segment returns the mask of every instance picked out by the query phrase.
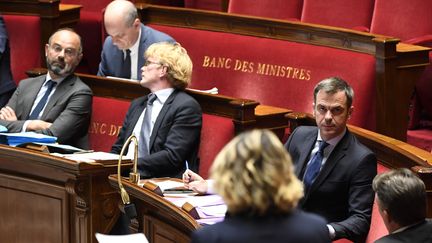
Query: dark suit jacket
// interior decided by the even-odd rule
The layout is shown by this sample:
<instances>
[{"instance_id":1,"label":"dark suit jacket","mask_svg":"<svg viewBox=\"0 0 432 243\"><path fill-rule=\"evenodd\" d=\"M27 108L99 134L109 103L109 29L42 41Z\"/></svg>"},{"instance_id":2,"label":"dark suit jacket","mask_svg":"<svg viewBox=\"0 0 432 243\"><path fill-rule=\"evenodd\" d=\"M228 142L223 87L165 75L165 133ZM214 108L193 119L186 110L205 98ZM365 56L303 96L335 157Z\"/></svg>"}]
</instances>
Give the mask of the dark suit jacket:
<instances>
[{"instance_id":1,"label":"dark suit jacket","mask_svg":"<svg viewBox=\"0 0 432 243\"><path fill-rule=\"evenodd\" d=\"M197 171L198 163L198 153L202 123L202 114L200 106L193 98L184 92L176 89L168 98L164 104L155 122L149 142L149 148L150 154L138 161L138 169L142 178L161 177L180 177L185 169L185 161L187 160L191 168ZM147 103L147 95L134 100L131 104L116 142L112 147L111 152L119 154L124 143L132 133L135 126Z\"/></svg>"},{"instance_id":2,"label":"dark suit jacket","mask_svg":"<svg viewBox=\"0 0 432 243\"><path fill-rule=\"evenodd\" d=\"M369 149L364 146L347 130L346 134L336 146L328 158L324 166L309 190L305 192L305 196L298 205L306 211L315 213L324 217L332 225L336 232L336 238L347 238L354 241L361 242L365 239L369 230L374 197L374 193L372 189L372 181L376 174L376 157ZM292 157L295 167L295 173L301 179L301 174L310 158L310 154L316 141L318 133L317 127L298 127L291 135L285 146Z\"/></svg>"},{"instance_id":3,"label":"dark suit jacket","mask_svg":"<svg viewBox=\"0 0 432 243\"><path fill-rule=\"evenodd\" d=\"M9 98L10 94L16 87L16 85L12 77L11 69L10 64L10 50L8 37L4 20L2 16L0 16L0 108L4 106ZM3 95L7 95L7 97L2 97Z\"/></svg>"},{"instance_id":4,"label":"dark suit jacket","mask_svg":"<svg viewBox=\"0 0 432 243\"><path fill-rule=\"evenodd\" d=\"M47 104L41 117L41 120L53 123L49 129L36 131L36 132L57 137L59 143L72 145L88 149L88 144L87 133L91 115L92 97L92 90L75 75L70 75L59 84ZM6 126L9 132L21 132L24 123L28 117L32 106L40 89L46 78L46 74L38 77L22 80L17 89L12 96L7 105L15 111L18 121L10 121L0 120L0 125Z\"/></svg>"},{"instance_id":5,"label":"dark suit jacket","mask_svg":"<svg viewBox=\"0 0 432 243\"><path fill-rule=\"evenodd\" d=\"M401 232L390 234L381 238L374 242L377 243L432 243L432 221L428 220L407 229Z\"/></svg>"},{"instance_id":6,"label":"dark suit jacket","mask_svg":"<svg viewBox=\"0 0 432 243\"><path fill-rule=\"evenodd\" d=\"M297 210L287 215L278 215L262 217L227 216L224 221L213 225L203 227L199 229L192 234L192 243L236 243L240 242L257 243L265 243L269 242L274 243L320 243L331 242L326 224L324 219L316 215L310 214Z\"/></svg>"},{"instance_id":7,"label":"dark suit jacket","mask_svg":"<svg viewBox=\"0 0 432 243\"><path fill-rule=\"evenodd\" d=\"M122 64L124 56L123 51L119 49L113 44L111 36L108 36L105 41L103 47L99 69L97 75L100 76L109 76L120 77L121 75ZM138 62L137 71L138 80L141 80L141 69L145 63L144 54L148 47L152 44L160 42L175 42L175 40L171 37L166 34L148 27L141 24L141 34L139 42Z\"/></svg>"}]
</instances>

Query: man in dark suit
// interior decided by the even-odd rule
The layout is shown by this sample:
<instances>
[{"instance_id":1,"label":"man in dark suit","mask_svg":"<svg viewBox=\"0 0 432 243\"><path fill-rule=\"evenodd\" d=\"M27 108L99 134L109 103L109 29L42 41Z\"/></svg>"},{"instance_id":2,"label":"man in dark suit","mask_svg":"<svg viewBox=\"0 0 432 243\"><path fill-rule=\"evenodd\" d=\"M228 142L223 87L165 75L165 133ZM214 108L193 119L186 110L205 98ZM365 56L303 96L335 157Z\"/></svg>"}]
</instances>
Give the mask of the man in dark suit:
<instances>
[{"instance_id":1,"label":"man in dark suit","mask_svg":"<svg viewBox=\"0 0 432 243\"><path fill-rule=\"evenodd\" d=\"M406 243L432 243L432 220L426 220L427 204L425 184L412 172L408 169L398 169L386 172L377 176L373 181L373 188L376 194L379 211L390 234L381 238L374 242L379 243L405 242Z\"/></svg>"},{"instance_id":2,"label":"man in dark suit","mask_svg":"<svg viewBox=\"0 0 432 243\"><path fill-rule=\"evenodd\" d=\"M317 127L299 127L291 135L285 146L291 155L296 168L295 173L305 183L305 196L299 203L299 207L306 211L315 213L327 219L331 239L347 238L355 242L363 242L366 238L370 226L371 214L374 197L374 193L372 189L372 181L376 173L376 157L370 150L361 144L347 128L346 124L353 111L353 90L346 82L338 78L328 78L317 84L314 90L314 113Z\"/></svg>"},{"instance_id":3,"label":"man in dark suit","mask_svg":"<svg viewBox=\"0 0 432 243\"><path fill-rule=\"evenodd\" d=\"M0 107L3 107L7 102L13 93L16 87L16 85L12 77L10 65L10 53L9 42L6 28L4 20L2 16L0 16Z\"/></svg>"},{"instance_id":4,"label":"man in dark suit","mask_svg":"<svg viewBox=\"0 0 432 243\"><path fill-rule=\"evenodd\" d=\"M91 112L92 96L92 92L89 87L80 80L73 72L80 61L82 57L81 39L72 29L60 29L51 36L48 43L45 47L45 53L47 62L48 74L39 77L22 80L6 106L0 110L0 125L6 126L9 132L19 132L32 131L57 137L59 143L68 144L88 149L87 133Z\"/></svg>"},{"instance_id":5,"label":"man in dark suit","mask_svg":"<svg viewBox=\"0 0 432 243\"><path fill-rule=\"evenodd\" d=\"M121 0L115 0L109 4L106 8L104 16L104 23L106 31L109 35L106 39L103 48L98 72L97 76L111 76L130 79L141 80L141 74L140 69L144 64L145 59L143 54L151 44L159 42L175 42L172 38L166 34L143 25L139 20L137 10L132 2Z\"/></svg>"},{"instance_id":6,"label":"man in dark suit","mask_svg":"<svg viewBox=\"0 0 432 243\"><path fill-rule=\"evenodd\" d=\"M192 63L185 49L178 44L164 42L151 45L145 53L146 61L142 68L142 77L140 84L150 90L151 94L132 101L116 142L112 147L112 153L120 153L122 147L129 136L135 134L139 141L138 162L138 169L142 178L171 176L169 177L180 177L185 168L186 160L191 168L198 168L197 158L202 124L202 114L200 106L194 99L183 91L191 81ZM133 153L133 146L128 146L128 155ZM148 127L145 129L146 121L148 121Z\"/></svg>"}]
</instances>

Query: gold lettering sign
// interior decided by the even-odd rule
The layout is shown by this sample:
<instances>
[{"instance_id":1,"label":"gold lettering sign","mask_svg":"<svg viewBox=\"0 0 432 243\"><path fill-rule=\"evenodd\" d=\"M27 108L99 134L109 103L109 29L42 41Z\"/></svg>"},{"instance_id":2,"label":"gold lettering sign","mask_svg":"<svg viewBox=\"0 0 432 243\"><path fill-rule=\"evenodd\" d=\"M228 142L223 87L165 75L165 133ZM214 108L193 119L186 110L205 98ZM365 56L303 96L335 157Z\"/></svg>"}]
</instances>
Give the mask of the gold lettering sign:
<instances>
[{"instance_id":1,"label":"gold lettering sign","mask_svg":"<svg viewBox=\"0 0 432 243\"><path fill-rule=\"evenodd\" d=\"M305 80L311 80L312 71L307 69L297 67L293 67L284 65L280 65L270 64L258 62L257 63L250 61L246 60L234 59L227 57L214 57L205 55L203 58L202 68L212 68L232 70L237 72L250 73L255 73L261 75L279 77L292 79Z\"/></svg>"},{"instance_id":2,"label":"gold lettering sign","mask_svg":"<svg viewBox=\"0 0 432 243\"><path fill-rule=\"evenodd\" d=\"M116 124L111 124L96 122L93 121L90 126L88 132L91 134L97 134L104 135L113 136L117 137L119 133L122 126L114 125Z\"/></svg>"}]
</instances>

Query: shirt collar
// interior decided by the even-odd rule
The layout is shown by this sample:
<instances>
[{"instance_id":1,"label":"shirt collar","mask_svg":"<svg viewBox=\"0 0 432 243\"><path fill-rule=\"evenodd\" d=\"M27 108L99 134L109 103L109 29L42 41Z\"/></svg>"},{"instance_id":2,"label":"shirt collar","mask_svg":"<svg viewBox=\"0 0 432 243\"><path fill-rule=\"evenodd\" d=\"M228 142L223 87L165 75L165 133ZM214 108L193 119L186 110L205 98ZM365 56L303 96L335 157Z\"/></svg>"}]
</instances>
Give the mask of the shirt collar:
<instances>
[{"instance_id":1,"label":"shirt collar","mask_svg":"<svg viewBox=\"0 0 432 243\"><path fill-rule=\"evenodd\" d=\"M42 85L45 85L48 80L50 80L57 83L57 85L61 83L65 78L66 77L64 77L57 79L52 79L50 76L49 72L47 72L46 78L44 84Z\"/></svg>"},{"instance_id":2,"label":"shirt collar","mask_svg":"<svg viewBox=\"0 0 432 243\"><path fill-rule=\"evenodd\" d=\"M168 89L164 89L156 91L153 93L157 96L157 100L163 104L164 104L170 95L174 92L174 88L166 88Z\"/></svg>"},{"instance_id":3,"label":"shirt collar","mask_svg":"<svg viewBox=\"0 0 432 243\"><path fill-rule=\"evenodd\" d=\"M335 146L336 146L343 137L345 134L347 130L346 127L343 132L339 135L334 138L331 139L327 141L324 142L326 142L330 145L334 147ZM318 132L319 130L317 140L319 141L323 141L323 139L321 137L319 129Z\"/></svg>"}]
</instances>

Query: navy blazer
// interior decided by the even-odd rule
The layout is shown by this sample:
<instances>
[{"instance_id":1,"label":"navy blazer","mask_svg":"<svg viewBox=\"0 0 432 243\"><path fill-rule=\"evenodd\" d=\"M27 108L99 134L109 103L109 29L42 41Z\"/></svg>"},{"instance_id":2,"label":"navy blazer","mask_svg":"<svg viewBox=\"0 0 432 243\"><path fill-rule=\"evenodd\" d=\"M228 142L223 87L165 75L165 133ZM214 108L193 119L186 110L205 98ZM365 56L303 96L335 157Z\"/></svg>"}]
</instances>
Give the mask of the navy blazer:
<instances>
[{"instance_id":1,"label":"navy blazer","mask_svg":"<svg viewBox=\"0 0 432 243\"><path fill-rule=\"evenodd\" d=\"M299 207L306 211L315 213L324 217L336 231L336 239L342 238L346 238L356 242L361 242L365 240L369 230L374 194L372 187L372 181L377 172L376 157L370 150L363 145L347 130L347 132L331 153L316 179L299 204ZM318 128L305 126L296 128L285 145L292 158L295 166L295 173L301 179L301 175L304 170L316 141L318 133Z\"/></svg>"},{"instance_id":2,"label":"navy blazer","mask_svg":"<svg viewBox=\"0 0 432 243\"><path fill-rule=\"evenodd\" d=\"M189 162L190 167L197 171L198 165L198 153L202 123L202 113L200 105L190 96L184 92L176 89L168 98L164 104L155 122L149 142L149 148L150 154L138 161L138 169L142 178L163 177L176 177L180 178L185 169L185 160ZM117 139L110 152L119 154L124 143L132 133L135 126L147 103L147 95L134 100L131 104Z\"/></svg>"},{"instance_id":3,"label":"navy blazer","mask_svg":"<svg viewBox=\"0 0 432 243\"><path fill-rule=\"evenodd\" d=\"M403 243L432 243L432 222L430 219L415 225L401 232L395 233L390 234L379 239L374 243L396 243L394 242Z\"/></svg>"},{"instance_id":4,"label":"navy blazer","mask_svg":"<svg viewBox=\"0 0 432 243\"><path fill-rule=\"evenodd\" d=\"M0 102L6 101L0 104L0 108L4 106L9 98L9 94L8 97L2 98L1 96L11 92L17 87L12 77L11 69L10 64L10 50L8 37L6 28L4 20L2 16L0 16Z\"/></svg>"},{"instance_id":5,"label":"navy blazer","mask_svg":"<svg viewBox=\"0 0 432 243\"><path fill-rule=\"evenodd\" d=\"M120 77L122 72L122 64L124 56L123 51L119 49L113 44L112 37L108 36L104 42L103 49L101 55L101 61L99 65L98 76L107 76ZM138 80L141 80L141 69L145 63L144 54L148 47L152 44L160 42L176 42L173 38L166 34L141 24L141 34L139 42L138 60L137 73Z\"/></svg>"},{"instance_id":6,"label":"navy blazer","mask_svg":"<svg viewBox=\"0 0 432 243\"><path fill-rule=\"evenodd\" d=\"M285 214L260 217L228 216L221 222L214 225L205 226L192 233L191 243L236 243L240 242L257 243L265 243L269 242L274 243L329 243L331 242L325 220L319 216L303 212L299 210L296 210L290 214L284 215Z\"/></svg>"}]
</instances>

